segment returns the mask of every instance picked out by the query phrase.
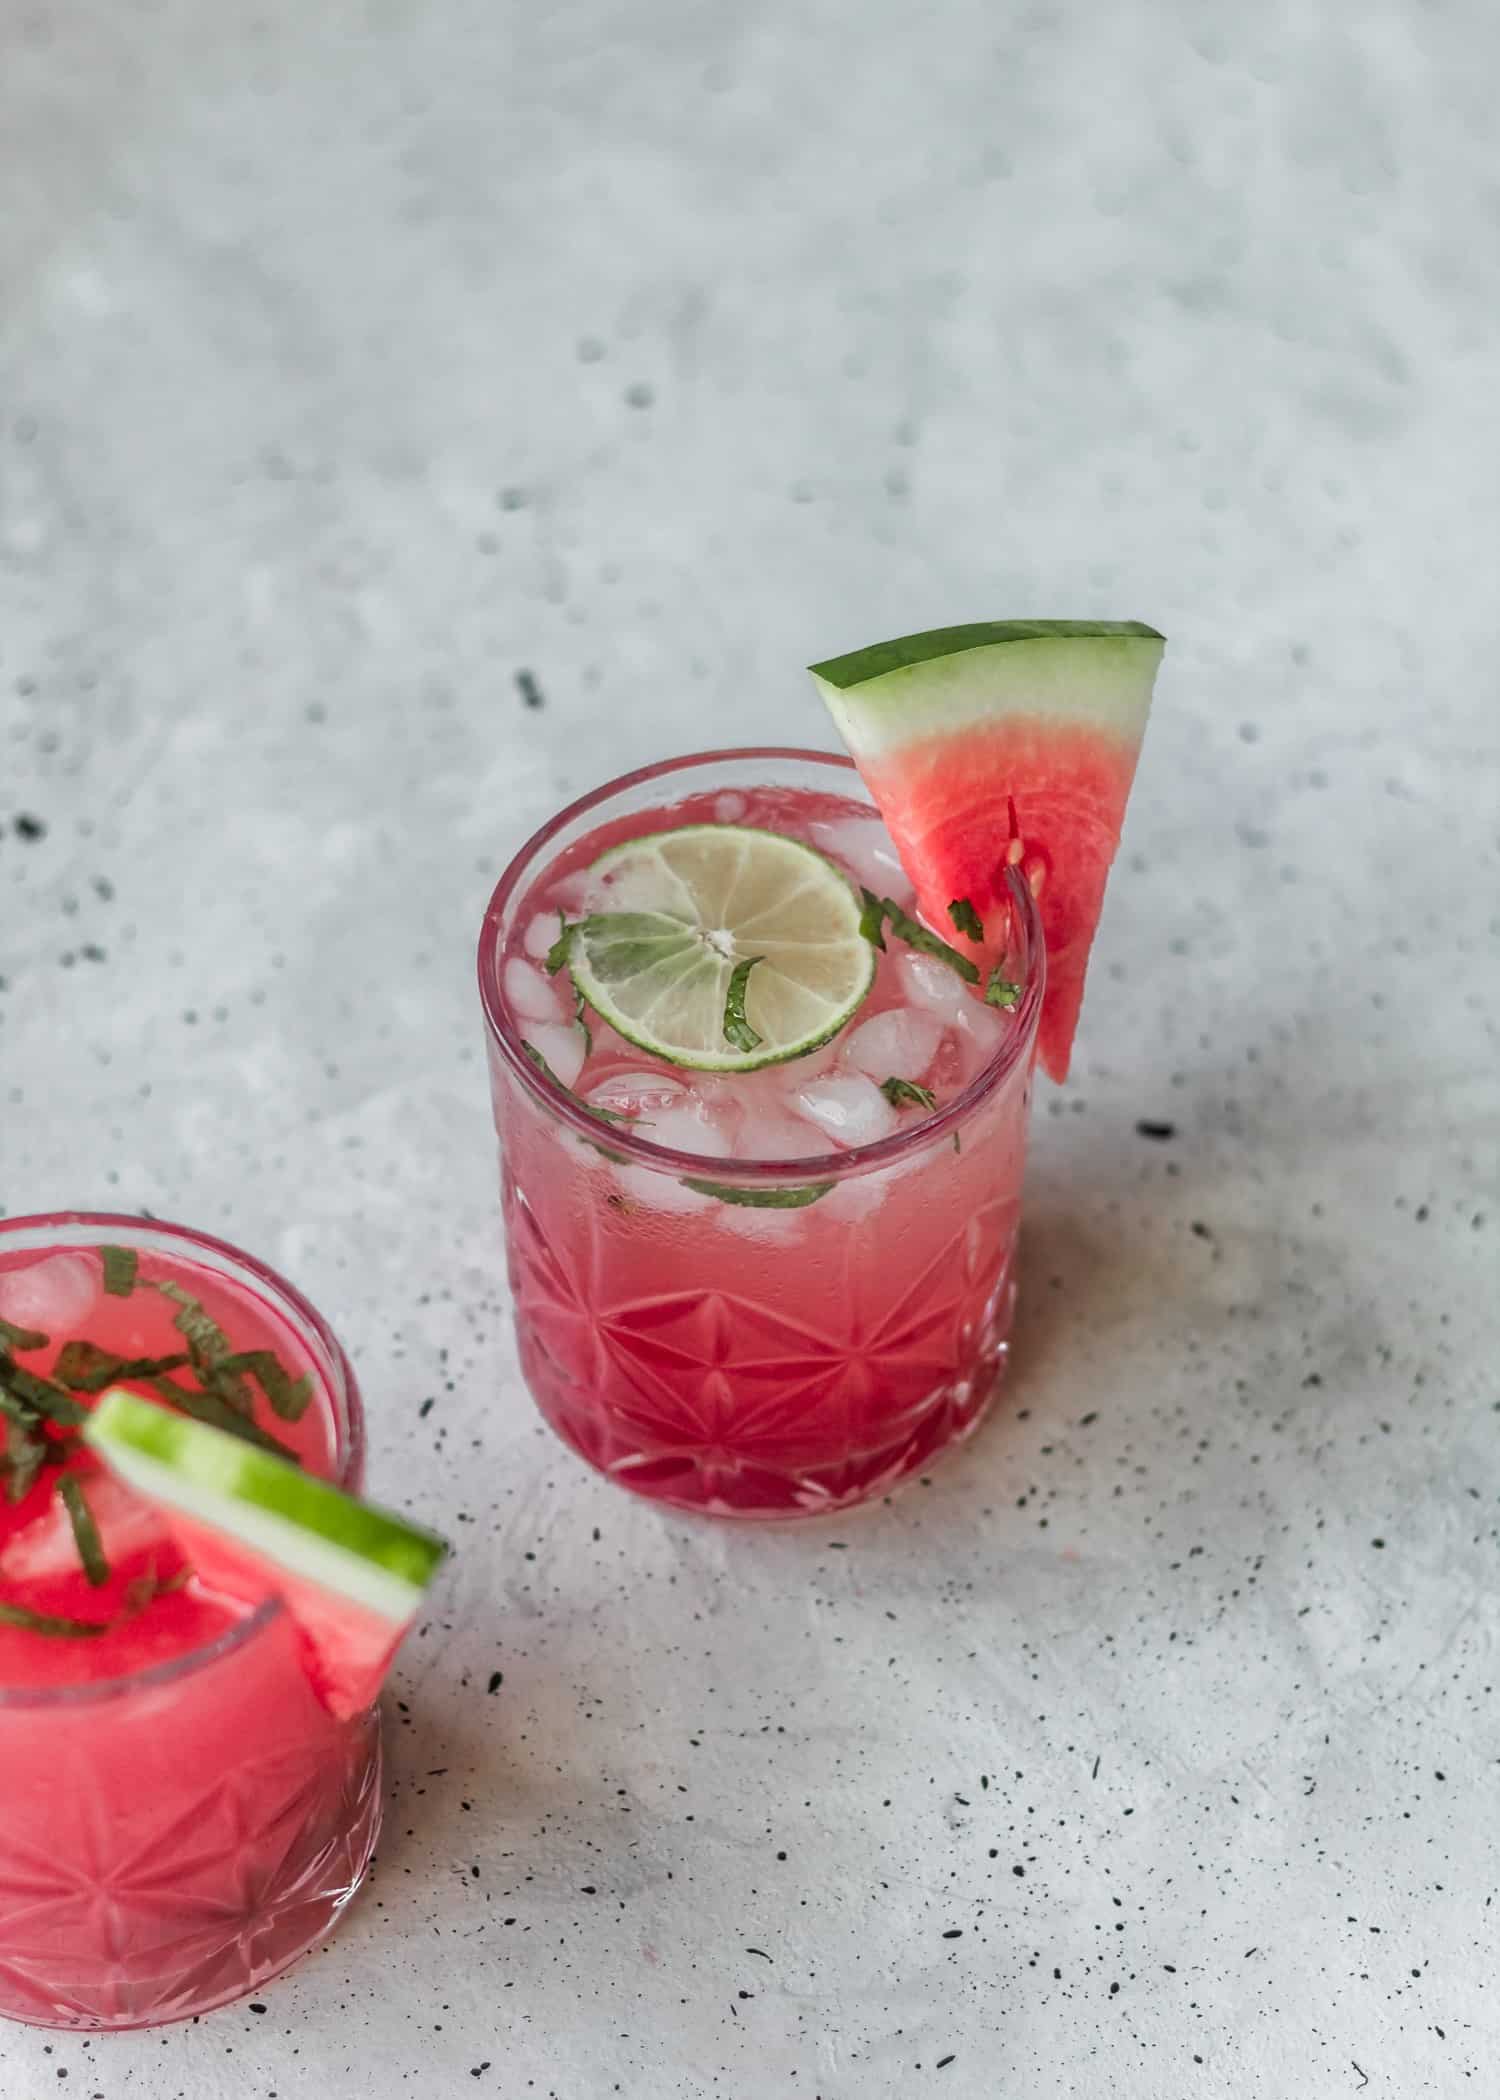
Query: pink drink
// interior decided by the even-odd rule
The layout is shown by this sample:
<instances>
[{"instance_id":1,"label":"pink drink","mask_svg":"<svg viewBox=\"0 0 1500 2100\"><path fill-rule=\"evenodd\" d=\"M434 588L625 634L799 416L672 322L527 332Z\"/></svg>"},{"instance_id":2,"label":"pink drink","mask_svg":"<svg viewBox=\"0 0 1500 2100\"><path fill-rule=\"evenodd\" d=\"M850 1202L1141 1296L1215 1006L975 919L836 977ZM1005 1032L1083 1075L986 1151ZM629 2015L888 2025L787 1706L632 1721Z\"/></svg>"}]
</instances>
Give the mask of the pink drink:
<instances>
[{"instance_id":1,"label":"pink drink","mask_svg":"<svg viewBox=\"0 0 1500 2100\"><path fill-rule=\"evenodd\" d=\"M0 2014L38 2024L124 2028L189 2016L245 1993L284 1966L328 1929L365 1874L381 1815L378 1715L336 1721L313 1692L292 1623L274 1600L256 1607L200 1585L148 1506L135 1501L62 1430L44 1467L18 1500L0 1500L0 1614L107 1627L84 1638L0 1622ZM11 1367L50 1378L65 1340L83 1338L127 1360L181 1355L180 1304L153 1287L161 1281L187 1292L236 1350L271 1349L292 1378L308 1376L313 1394L298 1422L280 1420L254 1391L254 1421L320 1475L357 1489L364 1446L359 1394L343 1351L316 1312L273 1274L222 1244L183 1229L122 1218L74 1214L0 1222L0 1318L49 1342L27 1349L0 1333ZM110 1575L97 1586L86 1578L58 1483L75 1479L96 1522ZM105 1291L101 1245L125 1247L139 1259L135 1287L125 1296ZM17 1487L13 1446L3 1487ZM151 1395L143 1378L120 1381Z\"/></svg>"},{"instance_id":2,"label":"pink drink","mask_svg":"<svg viewBox=\"0 0 1500 2100\"><path fill-rule=\"evenodd\" d=\"M560 815L514 861L492 899L479 951L516 1318L523 1369L544 1416L578 1453L628 1488L687 1508L761 1518L820 1513L878 1493L975 1427L1004 1368L1042 958L1028 890L1015 882L1008 967L1020 990L1011 1011L988 1006L946 965L888 934L873 989L846 1028L810 1056L743 1075L699 1073L653 1060L590 1014L591 1046L577 1023L568 973L546 974L545 947L590 900L586 870L604 849L632 836L711 821L769 829L818 848L854 882L915 908L886 833L847 760L793 752L750 752L679 761L616 782ZM894 1076L931 1091L937 1109L889 1102L878 1082ZM590 1107L634 1120L599 1122Z\"/></svg>"}]
</instances>

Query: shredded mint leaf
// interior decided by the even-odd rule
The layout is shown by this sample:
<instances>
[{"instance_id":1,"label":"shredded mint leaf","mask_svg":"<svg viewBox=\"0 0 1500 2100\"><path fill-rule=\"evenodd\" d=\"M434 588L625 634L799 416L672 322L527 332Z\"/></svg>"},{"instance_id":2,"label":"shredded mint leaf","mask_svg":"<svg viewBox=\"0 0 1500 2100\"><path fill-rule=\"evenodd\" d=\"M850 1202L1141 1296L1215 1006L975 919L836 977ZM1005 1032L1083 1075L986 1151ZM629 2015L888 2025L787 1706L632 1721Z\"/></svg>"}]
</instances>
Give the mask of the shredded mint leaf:
<instances>
[{"instance_id":1,"label":"shredded mint leaf","mask_svg":"<svg viewBox=\"0 0 1500 2100\"><path fill-rule=\"evenodd\" d=\"M0 1317L0 1344L9 1350L21 1353L28 1353L47 1347L50 1337L38 1330L23 1328Z\"/></svg>"},{"instance_id":2,"label":"shredded mint leaf","mask_svg":"<svg viewBox=\"0 0 1500 2100\"><path fill-rule=\"evenodd\" d=\"M218 1375L248 1373L256 1380L277 1418L291 1423L300 1420L312 1398L313 1382L307 1373L293 1380L274 1352L267 1348L236 1352L217 1366Z\"/></svg>"},{"instance_id":3,"label":"shredded mint leaf","mask_svg":"<svg viewBox=\"0 0 1500 2100\"><path fill-rule=\"evenodd\" d=\"M754 1189L690 1177L682 1177L682 1185L725 1203L737 1206L787 1210L804 1208L817 1201L836 1186L834 1181L778 1188Z\"/></svg>"},{"instance_id":4,"label":"shredded mint leaf","mask_svg":"<svg viewBox=\"0 0 1500 2100\"><path fill-rule=\"evenodd\" d=\"M563 1084L541 1052L523 1038L522 1049L533 1064L563 1092L569 1095L586 1114L607 1123L632 1124L640 1120L635 1114L619 1112L582 1100L574 1091Z\"/></svg>"},{"instance_id":5,"label":"shredded mint leaf","mask_svg":"<svg viewBox=\"0 0 1500 2100\"><path fill-rule=\"evenodd\" d=\"M949 915L957 931L978 943L982 943L984 939L983 923L969 898L951 901L948 907Z\"/></svg>"},{"instance_id":6,"label":"shredded mint leaf","mask_svg":"<svg viewBox=\"0 0 1500 2100\"><path fill-rule=\"evenodd\" d=\"M16 1364L7 1354L0 1352L0 1387L37 1416L63 1426L77 1426L85 1420L87 1411L57 1384Z\"/></svg>"},{"instance_id":7,"label":"shredded mint leaf","mask_svg":"<svg viewBox=\"0 0 1500 2100\"><path fill-rule=\"evenodd\" d=\"M197 1391L162 1375L147 1381L160 1398L192 1417L299 1465L301 1461L296 1452L235 1407L214 1390Z\"/></svg>"},{"instance_id":8,"label":"shredded mint leaf","mask_svg":"<svg viewBox=\"0 0 1500 2100\"><path fill-rule=\"evenodd\" d=\"M891 1076L881 1082L880 1090L893 1107L899 1108L906 1104L920 1106L929 1112L936 1108L936 1095L929 1089L896 1076Z\"/></svg>"},{"instance_id":9,"label":"shredded mint leaf","mask_svg":"<svg viewBox=\"0 0 1500 2100\"><path fill-rule=\"evenodd\" d=\"M191 1361L204 1387L214 1390L238 1413L248 1418L253 1412L253 1398L242 1377L228 1365L234 1353L224 1332L205 1310L198 1299L172 1280L158 1280L153 1287L179 1307L173 1324L186 1340Z\"/></svg>"},{"instance_id":10,"label":"shredded mint leaf","mask_svg":"<svg viewBox=\"0 0 1500 2100\"><path fill-rule=\"evenodd\" d=\"M586 1017L588 1010L583 994L575 987L575 1021L582 1031L585 1045L585 1060L592 1056L593 1048L593 1037L591 1028Z\"/></svg>"},{"instance_id":11,"label":"shredded mint leaf","mask_svg":"<svg viewBox=\"0 0 1500 2100\"><path fill-rule=\"evenodd\" d=\"M0 1454L0 1470L6 1475L6 1499L13 1505L21 1502L30 1491L48 1460L49 1444L29 1412L8 1394L0 1390L0 1417L5 1427L4 1449Z\"/></svg>"},{"instance_id":12,"label":"shredded mint leaf","mask_svg":"<svg viewBox=\"0 0 1500 2100\"><path fill-rule=\"evenodd\" d=\"M700 953L691 928L683 919L664 912L641 911L592 914L578 924L589 944L589 962L600 980L608 984L628 979L666 962L685 955L690 965Z\"/></svg>"},{"instance_id":13,"label":"shredded mint leaf","mask_svg":"<svg viewBox=\"0 0 1500 2100\"><path fill-rule=\"evenodd\" d=\"M69 1519L76 1547L88 1582L92 1587L101 1587L108 1583L111 1571L94 1518L88 1504L81 1481L75 1473L64 1473L57 1482L57 1490Z\"/></svg>"},{"instance_id":14,"label":"shredded mint leaf","mask_svg":"<svg viewBox=\"0 0 1500 2100\"><path fill-rule=\"evenodd\" d=\"M54 1368L56 1380L76 1392L96 1393L113 1383L165 1374L186 1366L190 1356L181 1353L158 1357L129 1359L85 1339L75 1339L67 1342L59 1353Z\"/></svg>"},{"instance_id":15,"label":"shredded mint leaf","mask_svg":"<svg viewBox=\"0 0 1500 2100\"><path fill-rule=\"evenodd\" d=\"M966 982L976 985L981 974L977 965L907 914L891 898L881 900L884 916L892 932L914 949L940 960L955 971Z\"/></svg>"},{"instance_id":16,"label":"shredded mint leaf","mask_svg":"<svg viewBox=\"0 0 1500 2100\"><path fill-rule=\"evenodd\" d=\"M104 1246L99 1249L103 1265L103 1288L108 1295L129 1296L135 1288L139 1258L136 1250L117 1246Z\"/></svg>"},{"instance_id":17,"label":"shredded mint leaf","mask_svg":"<svg viewBox=\"0 0 1500 2100\"><path fill-rule=\"evenodd\" d=\"M961 1144L959 1131L955 1130L952 1135L953 1149L956 1155L961 1154Z\"/></svg>"},{"instance_id":18,"label":"shredded mint leaf","mask_svg":"<svg viewBox=\"0 0 1500 2100\"><path fill-rule=\"evenodd\" d=\"M860 893L862 909L859 927L859 934L883 953L886 946L883 934L884 907L881 900L867 887L861 886Z\"/></svg>"},{"instance_id":19,"label":"shredded mint leaf","mask_svg":"<svg viewBox=\"0 0 1500 2100\"><path fill-rule=\"evenodd\" d=\"M569 961L576 926L568 921L565 913L559 910L560 930L558 938L550 947L545 958L545 968L549 976L556 976Z\"/></svg>"},{"instance_id":20,"label":"shredded mint leaf","mask_svg":"<svg viewBox=\"0 0 1500 2100\"><path fill-rule=\"evenodd\" d=\"M993 971L986 986L984 997L986 1005L994 1007L1009 1009L1016 1007L1021 995L1022 986L1006 979L1001 966L997 966Z\"/></svg>"},{"instance_id":21,"label":"shredded mint leaf","mask_svg":"<svg viewBox=\"0 0 1500 2100\"><path fill-rule=\"evenodd\" d=\"M745 1011L745 1001L750 972L764 957L752 956L737 963L732 973L726 994L723 1034L732 1047L745 1053L753 1052L764 1039L748 1022Z\"/></svg>"},{"instance_id":22,"label":"shredded mint leaf","mask_svg":"<svg viewBox=\"0 0 1500 2100\"><path fill-rule=\"evenodd\" d=\"M76 1638L97 1637L109 1631L115 1621L89 1621L38 1612L19 1604L0 1600L0 1624L56 1638Z\"/></svg>"}]
</instances>

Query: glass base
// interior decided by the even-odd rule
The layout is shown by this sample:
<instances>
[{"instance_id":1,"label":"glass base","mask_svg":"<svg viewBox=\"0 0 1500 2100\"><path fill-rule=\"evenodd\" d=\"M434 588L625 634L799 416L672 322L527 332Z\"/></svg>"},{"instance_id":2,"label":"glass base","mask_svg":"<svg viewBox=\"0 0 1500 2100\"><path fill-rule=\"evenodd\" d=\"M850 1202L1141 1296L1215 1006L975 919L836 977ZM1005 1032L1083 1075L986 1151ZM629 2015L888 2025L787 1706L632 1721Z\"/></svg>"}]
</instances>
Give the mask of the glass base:
<instances>
[{"instance_id":1,"label":"glass base","mask_svg":"<svg viewBox=\"0 0 1500 2100\"><path fill-rule=\"evenodd\" d=\"M799 1436L790 1436L781 1454L762 1436L754 1449L734 1449L732 1432L718 1444L685 1447L678 1437L666 1444L646 1434L640 1407L614 1408L601 1392L581 1389L535 1335L522 1327L519 1337L522 1366L543 1415L562 1440L599 1472L638 1495L688 1512L761 1521L807 1519L832 1514L882 1495L974 1432L994 1399L1007 1366L1015 1284L1008 1272L987 1306L966 1369L911 1403L887 1405L877 1386L859 1409L846 1412L843 1426L854 1433L822 1458Z\"/></svg>"},{"instance_id":2,"label":"glass base","mask_svg":"<svg viewBox=\"0 0 1500 2100\"><path fill-rule=\"evenodd\" d=\"M79 1860L19 1858L0 1832L0 2015L26 2024L77 2030L124 2030L192 2018L248 1994L282 1971L331 1930L364 1879L379 1831L382 1811L382 1760L377 1712L350 1726L346 1757L309 1768L306 1760L284 1759L285 1771L247 1765L195 1803L186 1775L172 1818L141 1847L139 1826L128 1857L111 1849L108 1831L98 1831L88 1874Z\"/></svg>"}]
</instances>

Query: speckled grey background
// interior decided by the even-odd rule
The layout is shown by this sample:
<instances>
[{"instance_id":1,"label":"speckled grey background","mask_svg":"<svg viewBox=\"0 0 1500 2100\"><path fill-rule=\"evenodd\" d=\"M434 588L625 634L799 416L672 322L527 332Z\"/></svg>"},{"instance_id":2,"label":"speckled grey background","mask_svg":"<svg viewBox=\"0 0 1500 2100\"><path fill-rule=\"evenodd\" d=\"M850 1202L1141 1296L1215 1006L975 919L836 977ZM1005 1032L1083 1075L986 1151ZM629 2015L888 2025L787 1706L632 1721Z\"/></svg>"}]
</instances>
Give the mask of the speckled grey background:
<instances>
[{"instance_id":1,"label":"speckled grey background","mask_svg":"<svg viewBox=\"0 0 1500 2100\"><path fill-rule=\"evenodd\" d=\"M1497 1795L1497 978L1497 16L1484 0L1335 7L753 1L744 7L477 0L13 0L0 25L0 1206L146 1205L239 1238L305 1283L357 1354L373 1411L376 1488L457 1532L462 1549L442 1613L399 1666L390 1827L372 1886L335 1940L249 2008L139 2039L0 2037L3 2100L446 2095L831 2100L1459 2094L1495 2088ZM1030 1188L1020 1358L1007 1406L973 1447L888 1509L795 1534L755 1535L664 1518L595 1482L534 1424L508 1333L470 943L494 873L536 819L621 766L709 742L829 739L798 666L885 631L1007 611L1145 616L1173 637L1069 1089L1043 1092Z\"/></svg>"}]
</instances>

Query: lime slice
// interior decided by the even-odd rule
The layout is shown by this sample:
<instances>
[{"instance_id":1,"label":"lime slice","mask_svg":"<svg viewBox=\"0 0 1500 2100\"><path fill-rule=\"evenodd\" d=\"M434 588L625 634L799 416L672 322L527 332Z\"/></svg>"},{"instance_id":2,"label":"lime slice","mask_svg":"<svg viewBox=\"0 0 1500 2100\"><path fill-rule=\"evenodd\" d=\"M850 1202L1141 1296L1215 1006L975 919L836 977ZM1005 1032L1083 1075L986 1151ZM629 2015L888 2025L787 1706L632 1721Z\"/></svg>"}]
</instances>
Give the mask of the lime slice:
<instances>
[{"instance_id":1,"label":"lime slice","mask_svg":"<svg viewBox=\"0 0 1500 2100\"><path fill-rule=\"evenodd\" d=\"M280 1590L287 1576L401 1629L411 1621L447 1548L441 1540L392 1514L355 1499L283 1458L118 1387L106 1393L82 1431L85 1440L118 1476L145 1498L215 1535L218 1566L237 1560L253 1585L259 1576L268 1591Z\"/></svg>"},{"instance_id":2,"label":"lime slice","mask_svg":"<svg viewBox=\"0 0 1500 2100\"><path fill-rule=\"evenodd\" d=\"M590 912L574 930L570 956L574 982L588 1004L625 1039L667 1062L698 1069L743 1073L809 1053L845 1026L870 990L878 957L860 931L861 905L849 883L834 865L810 847L775 832L712 823L634 837L603 855L590 869Z\"/></svg>"}]
</instances>

